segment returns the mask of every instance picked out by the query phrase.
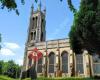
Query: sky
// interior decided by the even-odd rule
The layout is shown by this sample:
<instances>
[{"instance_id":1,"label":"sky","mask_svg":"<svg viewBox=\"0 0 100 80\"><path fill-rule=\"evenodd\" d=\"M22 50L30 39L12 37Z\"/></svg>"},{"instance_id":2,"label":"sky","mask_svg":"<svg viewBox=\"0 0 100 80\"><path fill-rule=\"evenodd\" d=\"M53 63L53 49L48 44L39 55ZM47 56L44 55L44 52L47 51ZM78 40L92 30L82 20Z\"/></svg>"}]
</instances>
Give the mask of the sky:
<instances>
[{"instance_id":1,"label":"sky","mask_svg":"<svg viewBox=\"0 0 100 80\"><path fill-rule=\"evenodd\" d=\"M8 61L9 60L14 60L17 64L22 65L23 63L24 51L26 40L28 35L27 32L29 25L29 20L31 8L31 5L34 4L34 8L36 11L38 3L34 3L34 0L25 0L25 5L21 5L21 0L16 0L18 5L18 9L20 13L20 14L18 17L14 11L7 12L9 11L6 8L2 10L1 8L0 11L0 32L2 35L2 43L1 41L2 48L0 52L0 60ZM71 28L71 26L73 23L73 14L68 7L66 0L63 0L63 2L60 2L60 0L41 0L42 4L42 8L43 10L46 6L46 40L52 40L57 39L68 38L68 34ZM79 9L79 6L80 0L72 0L73 3L76 9Z\"/></svg>"}]
</instances>

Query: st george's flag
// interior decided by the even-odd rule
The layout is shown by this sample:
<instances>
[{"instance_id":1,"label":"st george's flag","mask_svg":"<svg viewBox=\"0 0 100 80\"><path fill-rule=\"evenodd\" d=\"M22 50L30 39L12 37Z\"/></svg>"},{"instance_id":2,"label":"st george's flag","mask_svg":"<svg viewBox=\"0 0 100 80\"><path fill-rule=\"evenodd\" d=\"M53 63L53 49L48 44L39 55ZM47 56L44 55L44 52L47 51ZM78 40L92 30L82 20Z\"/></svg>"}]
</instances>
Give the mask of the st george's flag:
<instances>
[{"instance_id":1,"label":"st george's flag","mask_svg":"<svg viewBox=\"0 0 100 80\"><path fill-rule=\"evenodd\" d=\"M35 48L31 51L33 52L30 52L28 57L29 59L33 59L35 61L40 60L38 59L42 58L43 55L42 54L37 48ZM38 53L36 54L38 55L34 55L34 52Z\"/></svg>"}]
</instances>

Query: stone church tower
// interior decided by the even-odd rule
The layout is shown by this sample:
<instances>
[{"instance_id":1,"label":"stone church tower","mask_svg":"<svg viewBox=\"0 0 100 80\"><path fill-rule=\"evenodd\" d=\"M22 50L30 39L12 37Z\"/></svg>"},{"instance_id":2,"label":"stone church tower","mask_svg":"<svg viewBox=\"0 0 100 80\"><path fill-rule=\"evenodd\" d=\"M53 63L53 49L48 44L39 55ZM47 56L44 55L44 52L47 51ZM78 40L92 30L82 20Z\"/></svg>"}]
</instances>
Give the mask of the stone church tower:
<instances>
[{"instance_id":1,"label":"stone church tower","mask_svg":"<svg viewBox=\"0 0 100 80\"><path fill-rule=\"evenodd\" d=\"M28 39L26 44L29 46L33 46L34 44L35 43L45 41L46 36L44 35L46 35L45 26L45 9L43 13L41 10L41 4L38 5L38 10L36 11L34 11L34 8L32 4L31 11L30 22L28 34Z\"/></svg>"},{"instance_id":2,"label":"stone church tower","mask_svg":"<svg viewBox=\"0 0 100 80\"><path fill-rule=\"evenodd\" d=\"M25 47L24 62L23 69L24 71L27 70L27 69L28 64L27 66L28 57L27 59L28 53L28 49L32 47L36 47L36 43L42 42L46 40L46 31L45 28L46 22L45 18L46 10L45 8L42 12L41 7L41 2L38 6L38 8L35 12L34 9L34 5L31 6L30 20L29 25L28 32L28 36L27 41L25 45L27 45Z\"/></svg>"}]
</instances>

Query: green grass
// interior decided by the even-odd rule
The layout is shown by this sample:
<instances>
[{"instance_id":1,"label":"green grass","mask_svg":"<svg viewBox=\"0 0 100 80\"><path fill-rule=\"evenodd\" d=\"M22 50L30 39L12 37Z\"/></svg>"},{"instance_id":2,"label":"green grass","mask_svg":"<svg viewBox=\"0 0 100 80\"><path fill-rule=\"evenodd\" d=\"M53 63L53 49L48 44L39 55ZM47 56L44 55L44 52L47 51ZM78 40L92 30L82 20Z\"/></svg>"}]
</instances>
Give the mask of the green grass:
<instances>
[{"instance_id":1,"label":"green grass","mask_svg":"<svg viewBox=\"0 0 100 80\"><path fill-rule=\"evenodd\" d=\"M0 80L17 80L19 79L14 79L7 76L1 75L0 76Z\"/></svg>"},{"instance_id":2,"label":"green grass","mask_svg":"<svg viewBox=\"0 0 100 80\"><path fill-rule=\"evenodd\" d=\"M84 78L72 77L68 77L70 78L66 77L62 78L63 77L55 78L48 78L40 77L35 80L95 80L91 78ZM23 79L26 80L32 80L29 78L25 78L27 79Z\"/></svg>"},{"instance_id":3,"label":"green grass","mask_svg":"<svg viewBox=\"0 0 100 80\"><path fill-rule=\"evenodd\" d=\"M0 80L13 80L13 79L6 76L0 75Z\"/></svg>"},{"instance_id":4,"label":"green grass","mask_svg":"<svg viewBox=\"0 0 100 80\"><path fill-rule=\"evenodd\" d=\"M96 79L89 78L85 78L73 77L62 77L64 78L60 77L56 78L50 78L40 77L35 80L94 80ZM18 79L14 79L6 76L0 75L0 80L20 80ZM25 80L32 80L29 78L25 78L27 79L22 79Z\"/></svg>"}]
</instances>

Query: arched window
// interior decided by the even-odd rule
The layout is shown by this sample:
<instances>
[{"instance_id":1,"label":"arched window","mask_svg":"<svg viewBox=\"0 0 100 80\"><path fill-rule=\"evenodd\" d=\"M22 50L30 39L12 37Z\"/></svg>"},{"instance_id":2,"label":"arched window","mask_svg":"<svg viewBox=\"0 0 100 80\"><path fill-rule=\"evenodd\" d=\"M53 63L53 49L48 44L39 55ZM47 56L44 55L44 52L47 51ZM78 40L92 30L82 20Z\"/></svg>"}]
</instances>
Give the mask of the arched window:
<instances>
[{"instance_id":1,"label":"arched window","mask_svg":"<svg viewBox=\"0 0 100 80\"><path fill-rule=\"evenodd\" d=\"M44 29L44 20L42 19L41 26L42 30L41 28L42 32Z\"/></svg>"},{"instance_id":2,"label":"arched window","mask_svg":"<svg viewBox=\"0 0 100 80\"><path fill-rule=\"evenodd\" d=\"M49 55L49 73L54 73L54 68L55 60L55 56L54 52L51 52Z\"/></svg>"},{"instance_id":3,"label":"arched window","mask_svg":"<svg viewBox=\"0 0 100 80\"><path fill-rule=\"evenodd\" d=\"M34 41L36 38L36 32L34 32Z\"/></svg>"},{"instance_id":4,"label":"arched window","mask_svg":"<svg viewBox=\"0 0 100 80\"><path fill-rule=\"evenodd\" d=\"M33 16L32 28L33 29L35 29L35 18Z\"/></svg>"},{"instance_id":5,"label":"arched window","mask_svg":"<svg viewBox=\"0 0 100 80\"><path fill-rule=\"evenodd\" d=\"M31 32L30 40L33 40L33 32Z\"/></svg>"},{"instance_id":6,"label":"arched window","mask_svg":"<svg viewBox=\"0 0 100 80\"><path fill-rule=\"evenodd\" d=\"M100 74L100 57L99 59L98 55L94 55L96 56L93 56L93 69L94 75Z\"/></svg>"},{"instance_id":7,"label":"arched window","mask_svg":"<svg viewBox=\"0 0 100 80\"><path fill-rule=\"evenodd\" d=\"M62 71L63 73L67 73L68 71L68 53L65 51L64 51L61 56L62 67Z\"/></svg>"},{"instance_id":8,"label":"arched window","mask_svg":"<svg viewBox=\"0 0 100 80\"><path fill-rule=\"evenodd\" d=\"M42 59L44 58L40 58L38 61L37 66L37 73L42 73Z\"/></svg>"},{"instance_id":9,"label":"arched window","mask_svg":"<svg viewBox=\"0 0 100 80\"><path fill-rule=\"evenodd\" d=\"M83 55L81 54L76 54L76 71L77 73L81 73L81 75L84 71L83 70Z\"/></svg>"},{"instance_id":10,"label":"arched window","mask_svg":"<svg viewBox=\"0 0 100 80\"><path fill-rule=\"evenodd\" d=\"M38 21L38 17L36 17L36 21L35 24L36 24L35 28L37 28Z\"/></svg>"},{"instance_id":11,"label":"arched window","mask_svg":"<svg viewBox=\"0 0 100 80\"><path fill-rule=\"evenodd\" d=\"M43 31L41 34L41 41L43 41Z\"/></svg>"}]
</instances>

